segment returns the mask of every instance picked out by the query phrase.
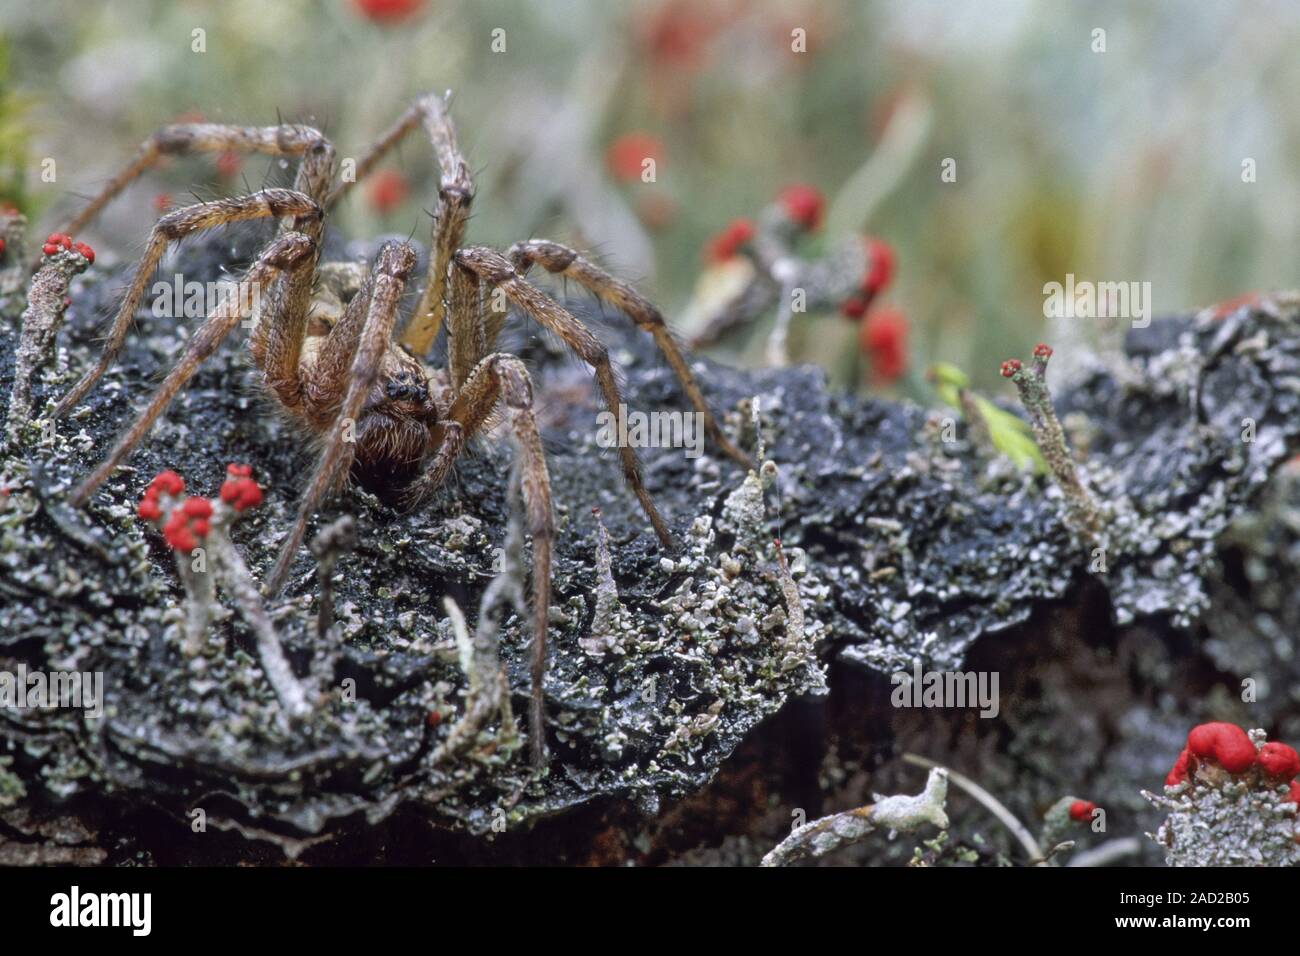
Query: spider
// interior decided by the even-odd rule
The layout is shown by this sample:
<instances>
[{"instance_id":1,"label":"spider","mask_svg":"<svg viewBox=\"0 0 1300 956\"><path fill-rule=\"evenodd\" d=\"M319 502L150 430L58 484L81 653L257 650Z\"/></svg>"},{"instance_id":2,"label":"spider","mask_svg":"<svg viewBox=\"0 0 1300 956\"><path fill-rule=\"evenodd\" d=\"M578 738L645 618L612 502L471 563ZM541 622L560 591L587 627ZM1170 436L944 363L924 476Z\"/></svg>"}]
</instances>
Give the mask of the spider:
<instances>
[{"instance_id":1,"label":"spider","mask_svg":"<svg viewBox=\"0 0 1300 956\"><path fill-rule=\"evenodd\" d=\"M199 123L164 126L145 141L135 157L62 231L76 235L111 200L162 156L190 152L249 151L299 159L293 189L274 188L176 209L159 217L127 287L98 360L57 404L56 419L77 405L112 364L123 345L145 287L168 247L188 235L228 223L265 218L280 220L277 236L260 252L232 295L209 313L178 361L100 465L71 492L72 503L81 507L141 440L200 366L241 321L250 326L249 352L268 394L320 449L294 523L263 588L270 597L280 592L301 546L308 523L323 501L351 478L401 508L419 507L442 485L466 444L500 416L509 428L520 460L528 529L533 547L530 750L536 766L545 759L542 695L554 531L547 464L534 415L531 378L519 358L493 349L507 313L487 308L488 289L499 290L517 310L556 335L592 369L604 403L617 415L621 392L605 346L574 316L525 277L533 265L575 281L652 335L720 450L747 467L751 462L724 435L659 311L635 289L560 243L535 238L514 244L505 255L487 247L462 245L475 187L459 148L446 97L428 94L415 101L357 163L356 176L332 188L335 150L320 132L303 124L253 127ZM423 124L441 172L427 273L419 302L395 339L402 295L416 264L416 254L406 241L385 242L369 268L317 263L325 213L411 130ZM635 450L620 446L621 471L663 546L672 547L671 535L645 488ZM433 368L423 361L444 323L447 327L448 368Z\"/></svg>"}]
</instances>

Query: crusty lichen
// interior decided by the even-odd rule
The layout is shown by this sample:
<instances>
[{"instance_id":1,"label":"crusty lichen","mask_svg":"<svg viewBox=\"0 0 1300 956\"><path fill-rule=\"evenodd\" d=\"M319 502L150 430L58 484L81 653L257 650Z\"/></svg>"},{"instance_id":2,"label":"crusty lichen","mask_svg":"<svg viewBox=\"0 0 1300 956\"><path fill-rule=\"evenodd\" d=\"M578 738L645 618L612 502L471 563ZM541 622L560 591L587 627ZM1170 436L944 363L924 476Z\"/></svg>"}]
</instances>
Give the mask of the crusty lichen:
<instances>
[{"instance_id":1,"label":"crusty lichen","mask_svg":"<svg viewBox=\"0 0 1300 956\"><path fill-rule=\"evenodd\" d=\"M678 584L644 613L628 616L603 574L598 537L592 637L578 639L586 652L609 664L601 681L587 680L559 698L582 704L558 715L566 735L595 721L605 726L582 736L600 736L605 760L624 760L630 739L664 740L647 767L652 773L673 778L699 758L704 741L743 713L769 713L767 701L793 686L803 692L824 690L824 675L815 661L815 648L825 629L818 615L792 629L778 565L771 550L763 478L753 471L725 500L717 528L709 515L698 517L687 530L681 554L660 559L660 565ZM674 691L652 664L667 654L685 666ZM617 614L621 623L616 644L609 641L610 621ZM777 466L768 461L761 470L769 486Z\"/></svg>"},{"instance_id":2,"label":"crusty lichen","mask_svg":"<svg viewBox=\"0 0 1300 956\"><path fill-rule=\"evenodd\" d=\"M753 727L794 695L822 688L821 650L887 673L923 659L931 667L957 666L978 637L1010 628L1069 593L1089 562L1060 522L1056 489L1015 474L985 484L981 464L924 439L925 411L907 404L833 395L815 369L748 372L708 365L709 399L734 435L750 428L755 395L778 476L745 478L708 453L692 463L676 449L646 449L646 482L683 545L679 553L661 551L594 438L590 378L542 338L524 343L545 415L558 530L547 695L552 763L538 778L512 748L473 747L467 759L428 766L469 707L456 630L442 602L452 594L471 620L495 572L509 514L503 483L510 455L489 440L430 508L406 515L353 488L322 511L320 527L348 512L357 520L358 550L338 561L332 648L323 652L316 624L317 566L302 553L284 601L268 609L297 673L318 668L328 698L294 735L277 726L279 704L258 667L250 632L224 604L213 609L213 652L182 664L168 630L181 626L184 606L169 555L136 522L132 509L147 476L172 466L201 486L218 482L222 461L250 461L269 480L267 502L233 533L253 575L262 576L289 524L306 450L273 416L263 414L237 342L220 352L84 512L62 507L62 494L91 467L183 338L175 323L142 314L116 369L56 433L0 460L0 658L103 667L108 691L106 719L93 723L71 713L25 714L4 729L14 772L34 795L139 797L179 813L219 783L227 798L209 821L299 851L349 816L379 820L403 804L418 804L434 822L488 834L601 797L631 798L643 806L700 788ZM1103 503L1128 495L1133 521L1107 529L1128 541L1092 579L1107 590L1116 618L1188 624L1202 614L1217 532L1241 513L1300 438L1293 374L1300 348L1296 308L1253 307L1214 325L1189 319L1153 323L1122 380L1102 370L1058 394L1062 420L1092 425L1086 480ZM36 414L97 351L96 315L112 300L114 283L93 271L78 282L54 377L33 383ZM683 407L675 385L628 323L584 312L627 374L629 401L645 407ZM237 229L179 250L177 268L198 282L237 268L258 242ZM515 714L525 698L528 636L515 613L504 614L497 639ZM15 302L0 333L0 395L12 381ZM1260 421L1256 443L1240 441L1240 418L1248 408ZM602 562L590 508L600 507L608 533ZM789 601L789 581L797 583L802 629ZM1042 760L1016 739L1018 760ZM788 561L788 581L777 558L777 537Z\"/></svg>"},{"instance_id":3,"label":"crusty lichen","mask_svg":"<svg viewBox=\"0 0 1300 956\"><path fill-rule=\"evenodd\" d=\"M1205 618L1208 635L1203 647L1219 670L1236 675L1243 692L1249 687L1252 713L1258 721L1271 723L1280 716L1292 713L1300 702L1300 601L1295 600L1300 583L1300 456L1290 458L1274 475L1256 509L1245 513L1232 523L1220 541L1227 558L1217 567L1209 589L1211 602Z\"/></svg>"},{"instance_id":4,"label":"crusty lichen","mask_svg":"<svg viewBox=\"0 0 1300 956\"><path fill-rule=\"evenodd\" d=\"M0 810L6 809L14 805L26 795L26 789L21 780L8 769L14 760L10 757L0 757Z\"/></svg>"}]
</instances>

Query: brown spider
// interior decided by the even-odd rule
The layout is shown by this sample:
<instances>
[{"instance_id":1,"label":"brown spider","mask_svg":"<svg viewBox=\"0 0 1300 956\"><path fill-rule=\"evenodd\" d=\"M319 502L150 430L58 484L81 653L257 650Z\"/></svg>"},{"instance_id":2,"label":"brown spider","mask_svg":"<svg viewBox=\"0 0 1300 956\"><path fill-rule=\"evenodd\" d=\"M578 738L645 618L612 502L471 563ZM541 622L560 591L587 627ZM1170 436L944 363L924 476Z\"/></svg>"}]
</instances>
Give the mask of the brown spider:
<instances>
[{"instance_id":1,"label":"brown spider","mask_svg":"<svg viewBox=\"0 0 1300 956\"><path fill-rule=\"evenodd\" d=\"M246 316L253 320L249 351L269 393L321 448L294 523L266 583L268 596L280 592L300 546L309 520L328 495L350 477L406 507L421 504L441 485L467 442L480 432L500 403L521 456L524 496L534 553L530 733L533 762L544 760L542 698L553 528L548 470L534 417L531 380L521 360L492 350L507 315L486 308L485 286L499 289L516 308L558 336L592 368L605 404L616 413L622 398L605 348L581 322L524 277L534 263L577 282L652 334L719 447L738 462L750 463L724 436L658 310L635 290L567 247L543 239L516 243L505 256L489 248L461 245L475 190L443 98L427 94L406 111L359 162L355 179L331 189L335 150L319 131L299 124L262 127L204 124L167 125L146 140L137 155L62 231L75 235L116 195L164 154L238 150L301 157L293 189L272 189L170 211L159 219L117 312L103 354L57 406L55 417L69 413L110 366L123 344L147 282L170 244L196 232L224 224L267 217L281 220L278 235L261 252L231 299L212 310L166 378L102 463L72 493L72 503L82 506L143 437L202 363ZM407 242L387 242L366 274L353 275L351 299L336 298L333 323L317 322L327 290L347 272L317 264L324 213L403 137L422 122L442 172L425 286L415 310L394 342L403 291L417 260ZM620 447L621 469L663 546L672 546L671 536L644 487L635 450ZM422 362L444 321L448 328L449 368L435 370Z\"/></svg>"}]
</instances>

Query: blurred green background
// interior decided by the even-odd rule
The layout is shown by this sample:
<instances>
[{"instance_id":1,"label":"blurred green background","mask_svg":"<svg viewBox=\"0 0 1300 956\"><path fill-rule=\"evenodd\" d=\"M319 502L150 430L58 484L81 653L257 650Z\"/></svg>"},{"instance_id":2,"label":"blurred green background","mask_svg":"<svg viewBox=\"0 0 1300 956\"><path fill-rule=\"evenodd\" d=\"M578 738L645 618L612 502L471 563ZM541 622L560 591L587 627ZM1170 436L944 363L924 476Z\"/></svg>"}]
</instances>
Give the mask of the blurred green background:
<instances>
[{"instance_id":1,"label":"blurred green background","mask_svg":"<svg viewBox=\"0 0 1300 956\"><path fill-rule=\"evenodd\" d=\"M733 217L756 214L789 182L812 183L827 196L831 212L822 236L856 230L885 238L897 251L898 273L885 299L907 316L909 365L914 371L937 359L954 362L991 387L1001 358L1024 353L1044 334L1042 285L1072 273L1082 280L1151 282L1156 314L1192 309L1252 290L1299 286L1294 242L1300 219L1300 4L1203 2L844 2L532 0L171 0L111 2L0 0L0 195L48 227L98 187L157 125L199 115L210 121L267 124L279 118L320 124L343 157L355 156L422 91L447 88L478 186L471 240L501 245L533 234L568 240L595 250L614 271L639 281L672 319L682 315L701 275L703 246ZM124 257L139 249L163 193L180 202L283 179L289 174L264 157L219 167L212 156L177 160L152 173L109 207L87 240ZM432 155L418 132L392 157L381 186L356 190L334 221L349 235L427 233L437 177ZM793 335L794 357L837 366L856 341L855 328L839 316L809 316ZM656 182L620 178L612 146L631 133L657 157ZM56 182L40 181L43 158L57 161ZM956 183L939 178L944 158L956 159ZM806 52L791 50L795 29L806 31ZM1243 160L1254 160L1255 182L1243 182Z\"/></svg>"}]
</instances>

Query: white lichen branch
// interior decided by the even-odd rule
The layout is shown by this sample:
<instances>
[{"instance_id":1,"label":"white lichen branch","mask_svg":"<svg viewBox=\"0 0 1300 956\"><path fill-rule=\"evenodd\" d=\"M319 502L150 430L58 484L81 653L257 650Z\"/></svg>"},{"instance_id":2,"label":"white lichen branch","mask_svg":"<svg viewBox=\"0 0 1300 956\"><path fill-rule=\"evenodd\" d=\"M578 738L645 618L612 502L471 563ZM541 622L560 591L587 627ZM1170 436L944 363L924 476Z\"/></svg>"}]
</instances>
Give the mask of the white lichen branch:
<instances>
[{"instance_id":1,"label":"white lichen branch","mask_svg":"<svg viewBox=\"0 0 1300 956\"><path fill-rule=\"evenodd\" d=\"M1047 857L1041 849L1038 843L1025 825L989 792L969 778L957 772L948 770L952 782L982 805L1000 821L1015 837L1025 849L1033 866L1046 865ZM936 762L915 754L908 753L903 755L904 762L921 767L935 768L939 766Z\"/></svg>"},{"instance_id":2,"label":"white lichen branch","mask_svg":"<svg viewBox=\"0 0 1300 956\"><path fill-rule=\"evenodd\" d=\"M877 796L875 803L822 818L797 828L761 860L763 867L785 866L802 859L816 858L858 842L875 831L908 832L928 824L944 830L949 824L945 809L947 792L948 770L937 767L930 771L924 790L916 795Z\"/></svg>"},{"instance_id":3,"label":"white lichen branch","mask_svg":"<svg viewBox=\"0 0 1300 956\"><path fill-rule=\"evenodd\" d=\"M1137 836L1129 836L1110 840L1078 853L1067 862L1066 866L1071 868L1084 867L1100 867L1113 865L1125 859L1139 855L1141 851L1141 842Z\"/></svg>"},{"instance_id":4,"label":"white lichen branch","mask_svg":"<svg viewBox=\"0 0 1300 956\"><path fill-rule=\"evenodd\" d=\"M221 585L239 607L242 615L253 633L261 667L285 712L293 719L303 719L313 711L305 690L294 674L273 626L262 597L260 587L229 537L228 529L236 514L234 510L220 505L213 510L212 532L208 537L208 544Z\"/></svg>"},{"instance_id":5,"label":"white lichen branch","mask_svg":"<svg viewBox=\"0 0 1300 956\"><path fill-rule=\"evenodd\" d=\"M480 606L478 622L472 639L463 614L454 600L448 597L443 601L457 642L460 663L468 681L463 714L452 727L447 736L432 754L431 763L436 766L459 757L471 750L494 717L499 719L498 742L507 748L517 737L511 705L508 679L500 659L498 635L504 611L512 610L522 621L527 619L524 580L521 479L517 465L512 471L508 489L509 516L502 554L502 569L485 590Z\"/></svg>"},{"instance_id":6,"label":"white lichen branch","mask_svg":"<svg viewBox=\"0 0 1300 956\"><path fill-rule=\"evenodd\" d=\"M594 609L589 635L578 640L585 652L597 658L603 657L607 652L624 653L620 641L622 634L626 633L630 625L629 617L620 600L616 583L613 576L612 553L608 532L602 521L600 509L593 507L592 511L596 524L596 531Z\"/></svg>"}]
</instances>

